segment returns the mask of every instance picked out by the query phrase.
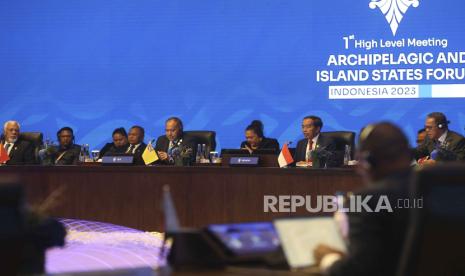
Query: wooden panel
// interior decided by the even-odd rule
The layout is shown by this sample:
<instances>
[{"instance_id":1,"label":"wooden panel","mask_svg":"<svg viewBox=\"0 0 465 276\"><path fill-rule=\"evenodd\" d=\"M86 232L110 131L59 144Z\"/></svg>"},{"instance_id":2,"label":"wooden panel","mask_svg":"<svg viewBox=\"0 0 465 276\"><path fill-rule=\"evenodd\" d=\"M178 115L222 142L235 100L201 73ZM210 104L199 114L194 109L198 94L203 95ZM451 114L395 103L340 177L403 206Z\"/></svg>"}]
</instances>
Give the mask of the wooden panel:
<instances>
[{"instance_id":1,"label":"wooden panel","mask_svg":"<svg viewBox=\"0 0 465 276\"><path fill-rule=\"evenodd\" d=\"M307 169L291 168L287 169L273 168L235 168L216 166L186 167L115 167L93 166L47 167L33 166L1 166L0 171L0 178L4 179L10 175L19 176L27 194L27 202L32 203L43 201L47 195L60 186L65 186L66 190L59 200L60 205L51 210L50 214L57 217L74 218L108 222L144 230L163 231L164 227L161 205L163 185L170 185L173 197L182 226L191 227L201 227L211 223L262 221L269 221L277 217L309 215L305 210L292 214L264 213L263 208L263 195L331 195L338 191L351 191L361 187L360 178L350 169Z\"/></svg>"}]
</instances>

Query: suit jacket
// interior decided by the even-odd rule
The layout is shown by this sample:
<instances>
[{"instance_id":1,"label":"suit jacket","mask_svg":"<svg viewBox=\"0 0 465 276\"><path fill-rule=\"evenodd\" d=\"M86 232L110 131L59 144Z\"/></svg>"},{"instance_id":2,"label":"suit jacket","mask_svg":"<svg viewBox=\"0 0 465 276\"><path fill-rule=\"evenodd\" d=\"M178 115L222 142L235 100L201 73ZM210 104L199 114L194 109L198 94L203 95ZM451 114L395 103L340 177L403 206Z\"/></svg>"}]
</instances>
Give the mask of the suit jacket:
<instances>
[{"instance_id":1,"label":"suit jacket","mask_svg":"<svg viewBox=\"0 0 465 276\"><path fill-rule=\"evenodd\" d=\"M24 140L17 140L12 147L12 148L9 154L10 160L5 163L8 165L22 165L33 164L35 163L34 148L33 144L31 142Z\"/></svg>"},{"instance_id":2,"label":"suit jacket","mask_svg":"<svg viewBox=\"0 0 465 276\"><path fill-rule=\"evenodd\" d=\"M81 147L78 145L74 144L69 147L69 149L63 150L65 149L60 149L56 152L52 158L53 158L53 163L57 165L76 165L79 161L79 156L81 151ZM55 160L61 156L61 158L57 161Z\"/></svg>"},{"instance_id":3,"label":"suit jacket","mask_svg":"<svg viewBox=\"0 0 465 276\"><path fill-rule=\"evenodd\" d=\"M333 138L325 136L324 134L320 133L320 134L317 140L316 147L317 148L324 149L331 152L335 152L336 150L336 144ZM294 156L294 160L295 162L304 161L306 160L306 152L308 141L309 140L305 138L303 139L298 141L295 152Z\"/></svg>"},{"instance_id":4,"label":"suit jacket","mask_svg":"<svg viewBox=\"0 0 465 276\"><path fill-rule=\"evenodd\" d=\"M144 152L147 145L143 142L141 142L141 144L137 148L134 153L133 156L134 157L133 162L134 165L145 165L145 163L142 157L143 152Z\"/></svg>"},{"instance_id":5,"label":"suit jacket","mask_svg":"<svg viewBox=\"0 0 465 276\"><path fill-rule=\"evenodd\" d=\"M129 144L125 145L127 146L117 147L113 144L115 143L106 143L104 147L100 150L99 157L99 159L106 155L119 154L124 154L128 149L129 148Z\"/></svg>"},{"instance_id":6,"label":"suit jacket","mask_svg":"<svg viewBox=\"0 0 465 276\"><path fill-rule=\"evenodd\" d=\"M348 213L349 225L349 244L346 256L336 262L329 268L328 275L333 276L390 276L395 275L401 255L406 234L409 217L409 209L403 208L396 208L398 200L410 198L408 190L410 177L410 172L406 171L398 174L389 176L383 180L373 184L367 189L357 194L363 197L369 195L374 196L368 201L368 205L374 211L380 197L386 195L393 211L389 213L386 209L379 212L352 212Z\"/></svg>"},{"instance_id":7,"label":"suit jacket","mask_svg":"<svg viewBox=\"0 0 465 276\"><path fill-rule=\"evenodd\" d=\"M183 136L179 138L182 139L182 143L178 144L188 147L192 149L192 152L191 161L195 161L196 152L197 146L196 142L192 139L184 135ZM170 142L168 138L164 135L157 137L157 139L155 149L157 151L168 152L169 144ZM160 159L159 163L163 163L166 164L169 162L165 161L161 161Z\"/></svg>"},{"instance_id":8,"label":"suit jacket","mask_svg":"<svg viewBox=\"0 0 465 276\"><path fill-rule=\"evenodd\" d=\"M279 141L278 143L277 139L271 138L263 138L257 149L274 149L278 154L280 150ZM247 141L243 141L240 147L244 149L247 144L250 147L247 143Z\"/></svg>"},{"instance_id":9,"label":"suit jacket","mask_svg":"<svg viewBox=\"0 0 465 276\"><path fill-rule=\"evenodd\" d=\"M465 138L461 135L453 131L448 130L447 137L446 135L445 143L447 144L446 149L452 153L451 161L458 160L462 161L465 160ZM417 160L424 157L429 156L435 148L435 144L432 140L427 137L424 142L420 145L414 150L415 156ZM438 157L438 161L447 161L442 159L440 155Z\"/></svg>"}]
</instances>

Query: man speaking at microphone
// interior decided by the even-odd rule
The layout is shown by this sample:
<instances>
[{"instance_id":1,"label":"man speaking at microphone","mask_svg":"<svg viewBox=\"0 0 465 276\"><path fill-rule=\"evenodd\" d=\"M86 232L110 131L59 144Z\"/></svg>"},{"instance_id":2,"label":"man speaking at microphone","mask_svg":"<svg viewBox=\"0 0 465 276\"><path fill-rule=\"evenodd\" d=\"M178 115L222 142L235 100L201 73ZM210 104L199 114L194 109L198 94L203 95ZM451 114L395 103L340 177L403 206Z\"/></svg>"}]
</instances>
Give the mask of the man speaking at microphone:
<instances>
[{"instance_id":1,"label":"man speaking at microphone","mask_svg":"<svg viewBox=\"0 0 465 276\"><path fill-rule=\"evenodd\" d=\"M181 149L179 148L191 149L191 159L195 158L195 150L196 148L195 141L185 136L183 130L183 123L179 118L175 117L171 117L166 120L165 125L165 134L157 138L155 149L157 152L159 158L159 162L165 164L170 164L174 163L173 155L174 151Z\"/></svg>"}]
</instances>

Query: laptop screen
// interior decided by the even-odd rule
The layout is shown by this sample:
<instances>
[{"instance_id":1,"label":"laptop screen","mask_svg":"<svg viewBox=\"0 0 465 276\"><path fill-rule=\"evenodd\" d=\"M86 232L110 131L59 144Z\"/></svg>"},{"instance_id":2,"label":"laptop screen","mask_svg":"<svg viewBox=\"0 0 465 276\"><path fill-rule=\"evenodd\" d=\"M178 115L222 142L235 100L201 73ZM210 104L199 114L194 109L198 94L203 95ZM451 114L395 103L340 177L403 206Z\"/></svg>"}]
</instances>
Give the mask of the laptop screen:
<instances>
[{"instance_id":1,"label":"laptop screen","mask_svg":"<svg viewBox=\"0 0 465 276\"><path fill-rule=\"evenodd\" d=\"M346 251L346 246L335 220L331 217L306 217L304 218L288 218L278 219L274 221L274 225L280 239L281 245L285 254L289 266L294 269L306 267L316 264L315 263L313 252L316 247L320 244L324 244L344 252Z\"/></svg>"},{"instance_id":2,"label":"laptop screen","mask_svg":"<svg viewBox=\"0 0 465 276\"><path fill-rule=\"evenodd\" d=\"M221 224L208 225L207 230L214 235L216 239L226 246L229 251L238 256L269 252L273 252L279 248L279 240L272 223L266 222L260 222L256 223Z\"/></svg>"}]
</instances>

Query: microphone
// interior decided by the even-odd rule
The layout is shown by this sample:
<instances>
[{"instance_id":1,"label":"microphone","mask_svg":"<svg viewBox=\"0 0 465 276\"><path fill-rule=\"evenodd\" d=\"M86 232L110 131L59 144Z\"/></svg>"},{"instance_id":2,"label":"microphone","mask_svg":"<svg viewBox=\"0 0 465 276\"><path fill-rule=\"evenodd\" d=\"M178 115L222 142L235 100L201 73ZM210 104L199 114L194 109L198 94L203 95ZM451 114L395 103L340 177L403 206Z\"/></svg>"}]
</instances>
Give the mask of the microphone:
<instances>
[{"instance_id":1,"label":"microphone","mask_svg":"<svg viewBox=\"0 0 465 276\"><path fill-rule=\"evenodd\" d=\"M50 146L44 149L39 150L38 154L41 159L44 159L54 154L58 151L56 147L52 146Z\"/></svg>"},{"instance_id":2,"label":"microphone","mask_svg":"<svg viewBox=\"0 0 465 276\"><path fill-rule=\"evenodd\" d=\"M39 150L38 154L40 159L45 159L47 155L46 154L47 149L43 149Z\"/></svg>"}]
</instances>

